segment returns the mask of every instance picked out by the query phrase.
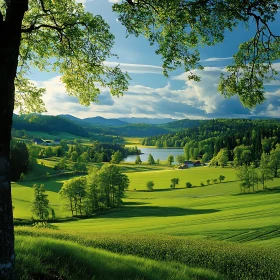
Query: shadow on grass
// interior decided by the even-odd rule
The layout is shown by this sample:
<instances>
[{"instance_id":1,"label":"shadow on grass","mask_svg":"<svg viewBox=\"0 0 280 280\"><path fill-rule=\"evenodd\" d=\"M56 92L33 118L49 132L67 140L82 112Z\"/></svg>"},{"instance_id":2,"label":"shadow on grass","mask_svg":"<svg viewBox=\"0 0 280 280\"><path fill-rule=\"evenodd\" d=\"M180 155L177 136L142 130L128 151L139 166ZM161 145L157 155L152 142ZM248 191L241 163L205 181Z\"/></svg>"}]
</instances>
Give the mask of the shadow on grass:
<instances>
[{"instance_id":1,"label":"shadow on grass","mask_svg":"<svg viewBox=\"0 0 280 280\"><path fill-rule=\"evenodd\" d=\"M164 167L159 165L157 166L142 166L138 165L132 166L134 165L126 166L122 165L122 172L126 173L139 172L154 171L165 170L169 170Z\"/></svg>"},{"instance_id":2,"label":"shadow on grass","mask_svg":"<svg viewBox=\"0 0 280 280\"><path fill-rule=\"evenodd\" d=\"M257 194L262 195L269 194L280 193L280 186L276 187L274 187L263 189L254 190L256 191L254 193L251 188L251 192L240 193L236 194L232 194L232 196L236 196L253 195L259 195Z\"/></svg>"},{"instance_id":3,"label":"shadow on grass","mask_svg":"<svg viewBox=\"0 0 280 280\"><path fill-rule=\"evenodd\" d=\"M177 207L169 207L149 206L126 206L122 208L117 212L111 213L107 215L105 215L101 218L123 218L146 217L162 217L183 216L209 214L218 212L221 210L213 209L188 209Z\"/></svg>"},{"instance_id":4,"label":"shadow on grass","mask_svg":"<svg viewBox=\"0 0 280 280\"><path fill-rule=\"evenodd\" d=\"M136 202L125 202L124 201L123 206L136 206L149 204L150 203Z\"/></svg>"}]
</instances>

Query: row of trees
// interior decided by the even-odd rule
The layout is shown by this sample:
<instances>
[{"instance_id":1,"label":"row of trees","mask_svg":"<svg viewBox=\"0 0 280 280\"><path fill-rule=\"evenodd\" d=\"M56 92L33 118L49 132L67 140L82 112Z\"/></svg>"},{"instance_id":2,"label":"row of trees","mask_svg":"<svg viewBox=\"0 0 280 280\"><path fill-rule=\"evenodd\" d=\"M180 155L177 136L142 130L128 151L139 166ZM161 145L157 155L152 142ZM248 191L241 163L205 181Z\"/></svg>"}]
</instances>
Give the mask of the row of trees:
<instances>
[{"instance_id":1,"label":"row of trees","mask_svg":"<svg viewBox=\"0 0 280 280\"><path fill-rule=\"evenodd\" d=\"M218 154L221 149L227 149L229 161L233 161L235 156L234 149L237 147L246 147L246 150L250 150L250 154L244 154L244 157L250 157L251 161L260 160L261 155L263 152L268 153L275 148L280 139L280 124L279 120L257 120L239 119L235 120L225 119L218 119L216 120L209 120L201 121L197 127L189 128L185 129L184 131L146 138L143 142L144 145L153 145L161 147L184 147L184 151L186 160L195 160L199 159L203 162L207 162Z\"/></svg>"},{"instance_id":2,"label":"row of trees","mask_svg":"<svg viewBox=\"0 0 280 280\"><path fill-rule=\"evenodd\" d=\"M87 176L76 178L66 181L63 185L59 193L64 203L66 209L72 213L72 215L89 215L103 209L118 207L121 205L124 194L124 190L128 188L129 182L128 176L122 173L120 167L112 164L108 165L103 165L101 169L99 170L95 168L91 169Z\"/></svg>"},{"instance_id":3,"label":"row of trees","mask_svg":"<svg viewBox=\"0 0 280 280\"><path fill-rule=\"evenodd\" d=\"M237 177L240 181L240 187L241 193L244 192L250 192L251 190L254 192L259 189L258 188L260 182L262 189L266 189L266 182L270 180L273 180L274 177L277 177L277 171L275 174L275 169L273 168L274 164L272 160L273 156L263 153L260 160L259 167L256 167L254 163L252 163L249 165L243 165L237 168L237 172L236 173Z\"/></svg>"},{"instance_id":4,"label":"row of trees","mask_svg":"<svg viewBox=\"0 0 280 280\"><path fill-rule=\"evenodd\" d=\"M77 216L90 215L98 211L111 208L118 207L122 204L122 199L124 195L124 190L128 188L129 182L127 175L123 174L118 166L114 165L104 165L100 170L96 169L92 169L88 176L74 178L69 180L64 183L59 193L66 210L71 212L73 216ZM34 197L31 203L31 213L41 221L46 221L50 215L53 220L55 217L55 213L49 204L48 196L45 192L44 184L39 185L35 184L33 185L34 193Z\"/></svg>"}]
</instances>

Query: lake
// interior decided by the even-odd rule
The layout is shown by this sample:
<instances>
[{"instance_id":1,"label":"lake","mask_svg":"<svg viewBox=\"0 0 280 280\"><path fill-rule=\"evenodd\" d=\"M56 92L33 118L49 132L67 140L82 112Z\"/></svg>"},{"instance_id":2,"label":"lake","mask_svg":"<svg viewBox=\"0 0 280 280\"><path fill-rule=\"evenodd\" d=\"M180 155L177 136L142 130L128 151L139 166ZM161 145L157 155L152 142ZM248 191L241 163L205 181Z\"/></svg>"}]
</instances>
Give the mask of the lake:
<instances>
[{"instance_id":1,"label":"lake","mask_svg":"<svg viewBox=\"0 0 280 280\"><path fill-rule=\"evenodd\" d=\"M176 160L176 156L180 155L184 155L184 150L181 148L176 148L172 149L162 148L161 149L157 148L140 148L142 154L140 156L142 162L147 162L149 154L152 154L153 157L156 162L158 158L160 161L167 160L167 159L169 155L173 155L174 156L174 160ZM124 159L124 162L135 162L136 159L136 155L131 155Z\"/></svg>"}]
</instances>

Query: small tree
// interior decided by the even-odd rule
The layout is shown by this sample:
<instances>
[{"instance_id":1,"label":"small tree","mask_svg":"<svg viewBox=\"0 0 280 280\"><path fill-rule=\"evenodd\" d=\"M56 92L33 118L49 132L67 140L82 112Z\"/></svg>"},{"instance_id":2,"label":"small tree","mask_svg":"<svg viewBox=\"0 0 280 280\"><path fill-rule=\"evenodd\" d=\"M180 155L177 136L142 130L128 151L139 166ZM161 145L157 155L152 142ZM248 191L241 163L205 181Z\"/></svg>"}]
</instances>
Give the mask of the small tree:
<instances>
[{"instance_id":1,"label":"small tree","mask_svg":"<svg viewBox=\"0 0 280 280\"><path fill-rule=\"evenodd\" d=\"M123 156L121 152L119 151L115 152L112 156L111 161L111 163L115 164L119 164L122 160L123 162Z\"/></svg>"},{"instance_id":2,"label":"small tree","mask_svg":"<svg viewBox=\"0 0 280 280\"><path fill-rule=\"evenodd\" d=\"M26 177L24 173L21 173L19 180L22 182L24 182L26 179Z\"/></svg>"},{"instance_id":3,"label":"small tree","mask_svg":"<svg viewBox=\"0 0 280 280\"><path fill-rule=\"evenodd\" d=\"M204 182L202 180L200 183L200 186L204 187L202 186L204 186Z\"/></svg>"},{"instance_id":4,"label":"small tree","mask_svg":"<svg viewBox=\"0 0 280 280\"><path fill-rule=\"evenodd\" d=\"M33 185L34 193L34 198L32 202L31 203L31 212L41 220L44 221L49 217L49 210L50 212L48 196L45 192L44 186L42 183L40 186L36 184Z\"/></svg>"},{"instance_id":5,"label":"small tree","mask_svg":"<svg viewBox=\"0 0 280 280\"><path fill-rule=\"evenodd\" d=\"M218 179L213 179L214 184L216 184L218 181Z\"/></svg>"},{"instance_id":6,"label":"small tree","mask_svg":"<svg viewBox=\"0 0 280 280\"><path fill-rule=\"evenodd\" d=\"M225 176L224 175L220 175L218 179L219 179L220 183L224 180L225 180Z\"/></svg>"},{"instance_id":7,"label":"small tree","mask_svg":"<svg viewBox=\"0 0 280 280\"><path fill-rule=\"evenodd\" d=\"M209 186L210 184L210 179L206 179L208 180L206 181Z\"/></svg>"},{"instance_id":8,"label":"small tree","mask_svg":"<svg viewBox=\"0 0 280 280\"><path fill-rule=\"evenodd\" d=\"M149 154L148 159L148 163L151 164L155 164L155 161L152 155L153 154Z\"/></svg>"},{"instance_id":9,"label":"small tree","mask_svg":"<svg viewBox=\"0 0 280 280\"><path fill-rule=\"evenodd\" d=\"M183 164L185 160L185 156L183 155L179 155L177 156L176 157L176 162L180 163L178 164Z\"/></svg>"},{"instance_id":10,"label":"small tree","mask_svg":"<svg viewBox=\"0 0 280 280\"><path fill-rule=\"evenodd\" d=\"M172 178L171 181L172 184L171 185L172 188L174 189L176 185L178 185L180 180L178 179L180 178Z\"/></svg>"},{"instance_id":11,"label":"small tree","mask_svg":"<svg viewBox=\"0 0 280 280\"><path fill-rule=\"evenodd\" d=\"M135 164L141 164L142 162L142 161L139 155L136 156Z\"/></svg>"},{"instance_id":12,"label":"small tree","mask_svg":"<svg viewBox=\"0 0 280 280\"><path fill-rule=\"evenodd\" d=\"M168 162L170 166L171 166L174 161L174 156L173 155L169 155L167 159Z\"/></svg>"},{"instance_id":13,"label":"small tree","mask_svg":"<svg viewBox=\"0 0 280 280\"><path fill-rule=\"evenodd\" d=\"M191 188L192 186L193 185L189 182L186 183L186 188Z\"/></svg>"},{"instance_id":14,"label":"small tree","mask_svg":"<svg viewBox=\"0 0 280 280\"><path fill-rule=\"evenodd\" d=\"M270 163L270 156L264 153L263 153L261 157L259 169L259 180L263 187L264 190L266 188L265 183L265 182L269 180L273 180L273 177L274 173L272 168L271 170Z\"/></svg>"},{"instance_id":15,"label":"small tree","mask_svg":"<svg viewBox=\"0 0 280 280\"><path fill-rule=\"evenodd\" d=\"M154 183L153 181L149 181L146 183L146 187L148 191L153 191Z\"/></svg>"}]
</instances>

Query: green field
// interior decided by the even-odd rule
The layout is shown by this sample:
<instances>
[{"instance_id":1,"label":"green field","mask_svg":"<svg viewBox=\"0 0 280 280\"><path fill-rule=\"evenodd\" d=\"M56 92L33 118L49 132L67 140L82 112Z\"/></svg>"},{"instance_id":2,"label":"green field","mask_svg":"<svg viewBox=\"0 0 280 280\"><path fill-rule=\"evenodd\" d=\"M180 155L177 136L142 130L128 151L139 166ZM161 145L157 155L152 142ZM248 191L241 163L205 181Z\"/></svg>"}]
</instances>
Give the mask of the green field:
<instances>
[{"instance_id":1,"label":"green field","mask_svg":"<svg viewBox=\"0 0 280 280\"><path fill-rule=\"evenodd\" d=\"M279 269L274 269L280 264L274 259L280 259L279 253L275 252L268 267L276 271L267 278L263 275L258 278L248 278L248 271L244 268L239 268L237 272L227 271L223 268L214 266L214 260L209 260L205 263L202 256L195 262L173 258L159 257L141 252L142 246L151 239L160 240L167 238L182 238L182 243L186 240L193 242L202 242L206 247L209 240L215 243L209 245L216 253L219 258L228 258L228 256L222 257L222 252L219 244L229 244L228 252L236 250L237 262L240 264L241 258L259 250L280 250L280 177L267 183L268 190L247 194L240 194L239 184L236 180L235 170L231 168L221 168L199 167L181 170L163 166L158 166L123 164L123 169L127 174L130 180L130 186L125 195L123 207L91 218L78 220L66 220L53 223L55 230L50 233L50 238L58 238L62 234L64 240L78 239L82 244L85 239L95 243L91 246L119 253L114 244L120 244L122 239L132 240L135 245L135 252L127 249L125 244L122 249L124 253L160 260L178 261L188 265L214 269L231 279L279 279L275 275L280 278ZM58 193L64 181L74 175L52 176L49 180L43 179L12 184L12 189L15 218L29 219L31 215L30 210L30 202L33 193L32 186L35 182L39 184L45 184L51 205L55 209L57 218L65 218L70 216L70 212L65 212L61 207ZM36 229L17 227L17 236L37 235L41 236L40 231ZM218 178L221 174L227 178L221 183L207 185L206 180ZM145 190L147 180L153 180L155 184L155 191L149 192ZM177 176L181 181L174 190L170 188L170 179ZM50 168L56 159L46 159L44 168ZM115 240L107 246L96 246L114 237ZM264 268L267 264L253 263L250 265ZM186 181L192 182L193 188L185 188ZM239 248L240 244L246 244L245 253ZM173 247L170 253L173 257L178 249ZM255 268L255 277L261 273ZM266 251L263 256L267 257L270 251ZM199 186L202 180L206 186ZM48 236L48 232L44 231L44 235ZM245 273L243 277L240 273Z\"/></svg>"}]
</instances>

